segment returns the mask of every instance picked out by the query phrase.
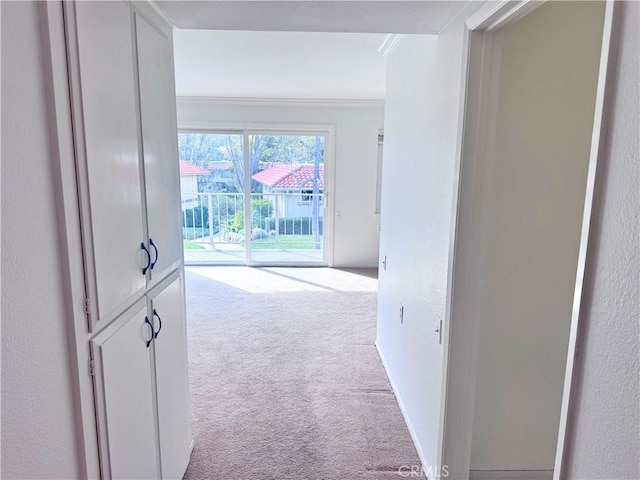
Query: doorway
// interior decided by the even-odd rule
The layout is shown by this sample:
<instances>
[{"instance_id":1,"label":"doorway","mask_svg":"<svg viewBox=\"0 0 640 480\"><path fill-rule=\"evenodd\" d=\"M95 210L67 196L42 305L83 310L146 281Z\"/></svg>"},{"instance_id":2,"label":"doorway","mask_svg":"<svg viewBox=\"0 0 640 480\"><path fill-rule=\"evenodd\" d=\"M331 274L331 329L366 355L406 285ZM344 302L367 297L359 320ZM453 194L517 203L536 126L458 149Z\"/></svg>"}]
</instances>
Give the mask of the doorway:
<instances>
[{"instance_id":1,"label":"doorway","mask_svg":"<svg viewBox=\"0 0 640 480\"><path fill-rule=\"evenodd\" d=\"M460 177L450 321L448 364L447 407L444 421L443 460L455 478L509 478L548 479L560 477L572 352L579 306L595 176L612 7L602 2L548 2L517 9L507 6L487 8L469 20L467 94L460 144Z\"/></svg>"},{"instance_id":2,"label":"doorway","mask_svg":"<svg viewBox=\"0 0 640 480\"><path fill-rule=\"evenodd\" d=\"M325 266L329 263L325 240L332 237L325 232L331 227L325 224L325 210L328 205L329 175L325 175L325 158L329 141L328 132L279 132L264 130L244 130L240 131L181 131L178 136L181 177L182 223L185 263L189 265L306 266Z\"/></svg>"}]
</instances>

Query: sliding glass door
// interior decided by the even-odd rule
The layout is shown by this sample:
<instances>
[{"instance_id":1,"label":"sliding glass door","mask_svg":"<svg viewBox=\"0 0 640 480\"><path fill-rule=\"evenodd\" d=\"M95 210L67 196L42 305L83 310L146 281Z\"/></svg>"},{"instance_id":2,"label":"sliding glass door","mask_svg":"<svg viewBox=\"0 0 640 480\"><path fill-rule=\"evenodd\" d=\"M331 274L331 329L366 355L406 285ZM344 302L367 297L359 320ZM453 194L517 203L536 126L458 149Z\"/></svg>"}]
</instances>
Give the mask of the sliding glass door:
<instances>
[{"instance_id":1,"label":"sliding glass door","mask_svg":"<svg viewBox=\"0 0 640 480\"><path fill-rule=\"evenodd\" d=\"M187 264L303 265L313 264L326 265L324 243L326 194L325 187L325 147L326 139L324 135L245 132L180 132L179 137L185 260Z\"/></svg>"}]
</instances>

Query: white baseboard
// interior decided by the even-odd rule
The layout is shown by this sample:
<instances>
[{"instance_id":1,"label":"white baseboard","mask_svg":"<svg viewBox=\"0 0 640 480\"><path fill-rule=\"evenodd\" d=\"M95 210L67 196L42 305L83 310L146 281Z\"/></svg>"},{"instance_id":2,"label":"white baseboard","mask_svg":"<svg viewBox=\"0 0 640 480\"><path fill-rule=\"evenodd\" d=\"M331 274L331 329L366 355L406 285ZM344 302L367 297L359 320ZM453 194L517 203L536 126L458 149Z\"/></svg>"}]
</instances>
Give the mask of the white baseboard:
<instances>
[{"instance_id":1,"label":"white baseboard","mask_svg":"<svg viewBox=\"0 0 640 480\"><path fill-rule=\"evenodd\" d=\"M428 464L416 433L414 429L405 407L401 396L390 373L387 362L383 354L377 341L375 343L376 349L378 353L393 391L406 424L420 460L425 469Z\"/></svg>"},{"instance_id":2,"label":"white baseboard","mask_svg":"<svg viewBox=\"0 0 640 480\"><path fill-rule=\"evenodd\" d=\"M469 479L472 480L553 480L553 470L490 470L492 471L484 470L471 470L469 473Z\"/></svg>"}]
</instances>

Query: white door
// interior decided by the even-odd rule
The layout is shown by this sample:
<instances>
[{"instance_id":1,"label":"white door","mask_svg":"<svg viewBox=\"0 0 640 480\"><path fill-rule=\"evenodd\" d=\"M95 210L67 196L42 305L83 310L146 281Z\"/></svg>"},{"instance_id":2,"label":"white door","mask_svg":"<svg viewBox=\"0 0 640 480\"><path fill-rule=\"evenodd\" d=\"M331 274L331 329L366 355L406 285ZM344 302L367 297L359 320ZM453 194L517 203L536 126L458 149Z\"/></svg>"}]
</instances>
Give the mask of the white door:
<instances>
[{"instance_id":1,"label":"white door","mask_svg":"<svg viewBox=\"0 0 640 480\"><path fill-rule=\"evenodd\" d=\"M184 316L183 289L182 276L177 272L169 278L169 285L152 298L152 315L156 337L154 341L156 370L158 417L161 457L162 479L177 479L182 478L189 462L191 438L186 334L186 326Z\"/></svg>"},{"instance_id":2,"label":"white door","mask_svg":"<svg viewBox=\"0 0 640 480\"><path fill-rule=\"evenodd\" d=\"M152 259L151 270L152 279L162 278L180 262L182 245L180 229L180 192L177 150L177 130L176 126L174 77L170 38L136 13L136 36L137 40L142 130L142 144L144 163L149 241Z\"/></svg>"},{"instance_id":3,"label":"white door","mask_svg":"<svg viewBox=\"0 0 640 480\"><path fill-rule=\"evenodd\" d=\"M146 479L159 478L159 461L158 457L152 380L151 351L147 343L152 337L151 325L147 321L147 307L144 299L137 303L92 340L95 365L96 399L101 436L101 464L104 478L123 479Z\"/></svg>"},{"instance_id":4,"label":"white door","mask_svg":"<svg viewBox=\"0 0 640 480\"><path fill-rule=\"evenodd\" d=\"M78 143L84 141L86 158L86 172L82 171L83 162L79 162L83 193L89 196L90 211L83 212L85 254L89 263L94 263L96 284L92 299L97 309L98 322L105 319L105 324L123 310L132 298L145 287L145 278L140 267L141 244L143 240L141 186L138 147L131 19L129 6L122 2L76 2L76 14L78 57L83 121L76 118L76 124Z\"/></svg>"}]
</instances>

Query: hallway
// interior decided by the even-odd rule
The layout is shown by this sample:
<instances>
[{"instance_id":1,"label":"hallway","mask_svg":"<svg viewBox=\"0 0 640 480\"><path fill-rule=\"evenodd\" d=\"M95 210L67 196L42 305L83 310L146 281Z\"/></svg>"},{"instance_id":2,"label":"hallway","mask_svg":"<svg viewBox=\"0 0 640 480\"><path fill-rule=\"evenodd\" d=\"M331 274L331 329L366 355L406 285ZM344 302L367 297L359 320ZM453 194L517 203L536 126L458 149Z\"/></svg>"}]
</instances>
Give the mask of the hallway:
<instances>
[{"instance_id":1,"label":"hallway","mask_svg":"<svg viewBox=\"0 0 640 480\"><path fill-rule=\"evenodd\" d=\"M375 270L349 271L321 268L188 267L186 272L187 317L193 435L195 446L185 479L370 479L398 478L398 469L403 466L419 465L418 457L374 345L376 322L377 280Z\"/></svg>"}]
</instances>

